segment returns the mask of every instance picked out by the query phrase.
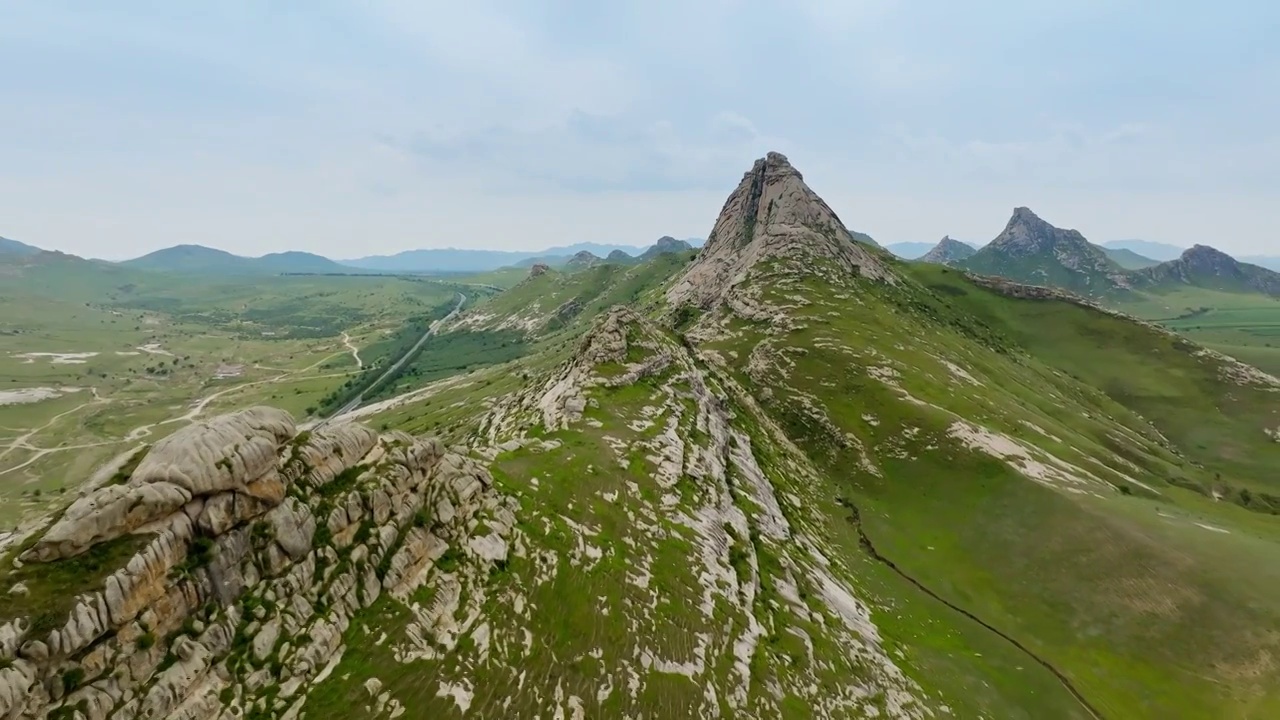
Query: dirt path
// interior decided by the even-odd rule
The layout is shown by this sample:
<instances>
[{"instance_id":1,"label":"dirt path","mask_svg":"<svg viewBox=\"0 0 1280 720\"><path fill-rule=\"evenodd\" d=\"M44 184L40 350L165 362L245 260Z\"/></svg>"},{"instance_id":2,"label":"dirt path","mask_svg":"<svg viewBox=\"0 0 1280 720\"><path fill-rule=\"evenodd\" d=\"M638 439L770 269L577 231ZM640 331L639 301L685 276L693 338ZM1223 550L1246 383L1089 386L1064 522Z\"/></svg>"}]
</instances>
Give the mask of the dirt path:
<instances>
[{"instance_id":1,"label":"dirt path","mask_svg":"<svg viewBox=\"0 0 1280 720\"><path fill-rule=\"evenodd\" d=\"M352 356L357 363L359 369L364 369L364 364L359 354L359 350L351 341L351 339L348 333L344 331L342 334L342 339L345 347L349 349Z\"/></svg>"},{"instance_id":2,"label":"dirt path","mask_svg":"<svg viewBox=\"0 0 1280 720\"><path fill-rule=\"evenodd\" d=\"M375 388L386 379L401 369L410 358L414 357L424 344L442 327L459 314L463 305L467 299L466 295L458 292L458 301L454 308L447 316L433 322L418 342L403 355L368 387ZM364 402L364 392L362 392L331 415L330 419L349 414ZM320 421L319 425L323 426L329 419Z\"/></svg>"},{"instance_id":3,"label":"dirt path","mask_svg":"<svg viewBox=\"0 0 1280 720\"><path fill-rule=\"evenodd\" d=\"M236 385L219 390L197 400L186 413L180 416L136 427L121 438L91 443L44 448L32 445L31 440L63 418L89 407L112 402L111 398L103 398L95 387L89 387L94 399L55 416L41 426L30 429L7 429L21 434L4 441L5 445L0 451L0 461L19 450L33 452L33 456L17 465L0 470L0 476L15 472L29 466L49 454L71 450L79 450L125 443L136 442L150 435L156 427L175 423L195 421L215 400L240 390L263 385L286 382L315 368L346 352L330 353L310 365L296 370L279 370L280 374L269 378ZM311 376L307 379L315 379L347 376L349 372ZM354 355L356 351L350 343L348 333L343 332L343 343Z\"/></svg>"}]
</instances>

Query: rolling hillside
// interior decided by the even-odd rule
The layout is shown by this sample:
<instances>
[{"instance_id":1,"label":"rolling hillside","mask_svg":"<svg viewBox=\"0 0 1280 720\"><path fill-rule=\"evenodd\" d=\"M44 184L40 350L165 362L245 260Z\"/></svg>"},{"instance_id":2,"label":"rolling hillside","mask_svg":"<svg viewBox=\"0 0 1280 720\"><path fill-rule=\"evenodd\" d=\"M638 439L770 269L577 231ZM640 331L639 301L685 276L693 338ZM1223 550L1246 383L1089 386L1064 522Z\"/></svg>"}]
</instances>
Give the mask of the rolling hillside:
<instances>
[{"instance_id":1,"label":"rolling hillside","mask_svg":"<svg viewBox=\"0 0 1280 720\"><path fill-rule=\"evenodd\" d=\"M1280 713L1280 637L1264 630L1280 623L1279 379L1069 293L896 258L859 240L780 153L755 161L725 202L704 247L628 265L607 262L557 270L538 263L520 283L449 321L412 362L419 373L375 402L324 423L299 426L287 413L259 407L208 419L123 455L64 509L12 540L0 578L25 590L0 594L7 664L0 671L0 716L73 716L84 708L112 717L347 717L986 718L1037 720L1272 718ZM1032 274L1056 257L1078 284L1115 268L1083 263L1082 239L1019 211L1002 236Z\"/></svg>"}]
</instances>

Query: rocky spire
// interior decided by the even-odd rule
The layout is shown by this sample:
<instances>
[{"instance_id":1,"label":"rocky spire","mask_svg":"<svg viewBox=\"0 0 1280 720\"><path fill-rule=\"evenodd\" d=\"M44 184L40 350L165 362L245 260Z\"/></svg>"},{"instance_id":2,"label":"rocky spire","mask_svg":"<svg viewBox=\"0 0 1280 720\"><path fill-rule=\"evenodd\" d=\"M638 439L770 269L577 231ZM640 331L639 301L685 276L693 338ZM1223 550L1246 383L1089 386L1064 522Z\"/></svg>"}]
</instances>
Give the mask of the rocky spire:
<instances>
[{"instance_id":1,"label":"rocky spire","mask_svg":"<svg viewBox=\"0 0 1280 720\"><path fill-rule=\"evenodd\" d=\"M833 261L843 270L876 279L888 277L889 272L869 247L857 241L827 204L805 184L803 177L781 153L771 152L756 161L726 201L711 233L696 260L667 294L673 304L691 303L706 307L715 305L745 279L756 264L769 259L792 259L810 262L821 259Z\"/></svg>"},{"instance_id":2,"label":"rocky spire","mask_svg":"<svg viewBox=\"0 0 1280 720\"><path fill-rule=\"evenodd\" d=\"M1087 240L1077 231L1057 228L1042 219L1027 207L1016 207L1004 230L991 242L992 249L1012 254L1032 254L1053 249L1060 246L1082 249L1088 246Z\"/></svg>"}]
</instances>

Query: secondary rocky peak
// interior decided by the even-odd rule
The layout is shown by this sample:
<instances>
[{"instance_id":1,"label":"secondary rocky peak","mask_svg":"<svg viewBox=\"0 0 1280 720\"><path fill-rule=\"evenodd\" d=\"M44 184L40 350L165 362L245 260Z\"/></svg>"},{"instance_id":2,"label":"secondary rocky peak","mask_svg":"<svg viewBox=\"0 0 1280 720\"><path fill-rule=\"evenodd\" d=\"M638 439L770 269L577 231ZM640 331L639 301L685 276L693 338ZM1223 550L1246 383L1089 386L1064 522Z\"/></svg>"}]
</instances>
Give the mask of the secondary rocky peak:
<instances>
[{"instance_id":1,"label":"secondary rocky peak","mask_svg":"<svg viewBox=\"0 0 1280 720\"><path fill-rule=\"evenodd\" d=\"M1280 275L1262 268L1240 263L1228 254L1209 246L1197 244L1183 252L1179 258L1150 267L1134 273L1135 279L1141 284L1155 284L1176 283L1230 290L1258 291L1273 295L1280 294Z\"/></svg>"},{"instance_id":2,"label":"secondary rocky peak","mask_svg":"<svg viewBox=\"0 0 1280 720\"><path fill-rule=\"evenodd\" d=\"M1004 229L991 243L991 248L1018 254L1029 254L1054 250L1062 246L1086 247L1088 243L1078 231L1058 228L1042 219L1027 207L1016 207Z\"/></svg>"},{"instance_id":3,"label":"secondary rocky peak","mask_svg":"<svg viewBox=\"0 0 1280 720\"><path fill-rule=\"evenodd\" d=\"M529 275L529 277L536 277L547 273L550 269L548 265L544 263L536 263L532 265Z\"/></svg>"},{"instance_id":4,"label":"secondary rocky peak","mask_svg":"<svg viewBox=\"0 0 1280 720\"><path fill-rule=\"evenodd\" d=\"M598 262L600 258L589 251L583 250L575 254L567 261L566 266L570 268L576 268L578 269L590 267Z\"/></svg>"},{"instance_id":5,"label":"secondary rocky peak","mask_svg":"<svg viewBox=\"0 0 1280 720\"><path fill-rule=\"evenodd\" d=\"M863 244L859 243L828 205L805 184L802 176L782 153L770 152L763 158L756 160L726 201L712 231L696 260L669 292L668 297L673 304L693 303L705 307L716 305L737 285L746 280L756 265L767 260L789 260L808 271L815 269L814 260L832 261L843 271L875 279L888 278L890 274L879 259Z\"/></svg>"},{"instance_id":6,"label":"secondary rocky peak","mask_svg":"<svg viewBox=\"0 0 1280 720\"><path fill-rule=\"evenodd\" d=\"M662 254L683 252L692 249L691 245L685 241L676 239L670 236L663 236L657 240L655 244L647 249L641 256L646 259Z\"/></svg>"},{"instance_id":7,"label":"secondary rocky peak","mask_svg":"<svg viewBox=\"0 0 1280 720\"><path fill-rule=\"evenodd\" d=\"M1205 268L1220 267L1235 267L1238 263L1233 257L1213 247L1200 244L1196 244L1183 252L1180 257L1181 261Z\"/></svg>"},{"instance_id":8,"label":"secondary rocky peak","mask_svg":"<svg viewBox=\"0 0 1280 720\"><path fill-rule=\"evenodd\" d=\"M967 258L973 255L978 251L968 244L953 239L945 235L934 248L919 259L924 262L949 265Z\"/></svg>"}]
</instances>

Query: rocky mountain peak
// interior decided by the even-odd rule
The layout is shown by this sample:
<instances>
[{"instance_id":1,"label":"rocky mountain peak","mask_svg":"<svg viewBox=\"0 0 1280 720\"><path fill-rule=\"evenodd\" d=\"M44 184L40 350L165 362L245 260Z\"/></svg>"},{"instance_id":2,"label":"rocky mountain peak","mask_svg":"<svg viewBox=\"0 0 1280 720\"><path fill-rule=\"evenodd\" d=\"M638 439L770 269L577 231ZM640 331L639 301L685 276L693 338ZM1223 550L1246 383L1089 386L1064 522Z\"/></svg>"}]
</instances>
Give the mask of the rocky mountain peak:
<instances>
[{"instance_id":1,"label":"rocky mountain peak","mask_svg":"<svg viewBox=\"0 0 1280 720\"><path fill-rule=\"evenodd\" d=\"M1258 266L1240 262L1226 253L1205 245L1196 245L1183 252L1179 258L1131 273L1135 282L1140 286L1187 285L1212 288L1234 292L1259 292L1280 298L1280 274Z\"/></svg>"},{"instance_id":2,"label":"rocky mountain peak","mask_svg":"<svg viewBox=\"0 0 1280 720\"><path fill-rule=\"evenodd\" d=\"M809 272L814 268L813 260L830 260L845 272L875 279L890 278L890 272L865 244L859 243L834 212L804 181L802 176L782 153L772 152L756 160L726 201L711 233L695 261L667 295L672 304L691 303L706 307L718 304L738 284L746 280L755 265L767 260L793 260Z\"/></svg>"},{"instance_id":3,"label":"rocky mountain peak","mask_svg":"<svg viewBox=\"0 0 1280 720\"><path fill-rule=\"evenodd\" d=\"M547 264L538 262L533 264L530 270L529 277L536 277L544 274L548 272L550 268Z\"/></svg>"},{"instance_id":4,"label":"rocky mountain peak","mask_svg":"<svg viewBox=\"0 0 1280 720\"><path fill-rule=\"evenodd\" d=\"M1058 228L1043 220L1027 207L1016 207L1004 229L991 243L992 248L1015 254L1031 254L1068 248L1083 249L1089 247L1088 243L1078 231Z\"/></svg>"},{"instance_id":5,"label":"rocky mountain peak","mask_svg":"<svg viewBox=\"0 0 1280 720\"><path fill-rule=\"evenodd\" d=\"M651 246L642 254L642 258L647 259L662 254L683 252L692 249L691 245L685 241L676 239L670 236L663 236L657 240L655 244Z\"/></svg>"},{"instance_id":6,"label":"rocky mountain peak","mask_svg":"<svg viewBox=\"0 0 1280 720\"><path fill-rule=\"evenodd\" d=\"M1197 244L1182 253L1179 259L1182 262L1191 266L1195 269L1211 271L1217 273L1223 270L1234 270L1239 264L1233 257L1221 251L1209 246Z\"/></svg>"},{"instance_id":7,"label":"rocky mountain peak","mask_svg":"<svg viewBox=\"0 0 1280 720\"><path fill-rule=\"evenodd\" d=\"M967 244L953 239L949 235L943 237L936 246L919 259L924 262L948 265L968 258L977 252L973 247Z\"/></svg>"}]
</instances>

